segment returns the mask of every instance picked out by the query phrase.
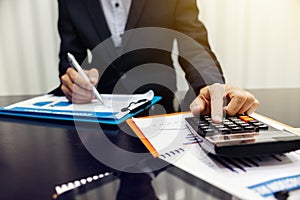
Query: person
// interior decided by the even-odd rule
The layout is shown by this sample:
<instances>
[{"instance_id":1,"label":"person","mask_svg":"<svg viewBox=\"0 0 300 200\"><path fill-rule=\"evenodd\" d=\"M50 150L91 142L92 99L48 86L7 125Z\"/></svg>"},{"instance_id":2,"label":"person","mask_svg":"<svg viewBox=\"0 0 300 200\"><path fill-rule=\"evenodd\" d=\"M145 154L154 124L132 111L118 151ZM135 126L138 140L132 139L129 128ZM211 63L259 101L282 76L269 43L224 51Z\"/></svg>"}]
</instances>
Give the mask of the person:
<instances>
[{"instance_id":1,"label":"person","mask_svg":"<svg viewBox=\"0 0 300 200\"><path fill-rule=\"evenodd\" d=\"M259 103L257 99L250 93L233 85L225 83L223 73L220 64L211 49L208 41L206 28L198 19L199 11L197 7L196 0L166 0L162 2L161 0L89 0L85 1L77 0L58 0L59 11L58 28L61 41L59 57L59 76L61 81L60 90L69 100L75 103L83 103L90 102L94 97L92 90L92 85L95 85L100 93L104 93L121 92L126 90L126 84L134 82L137 84L143 83L137 80L138 78L141 80L162 79L163 84L151 83L136 89L134 92L142 92L152 88L156 95L163 96L162 104L164 105L167 112L173 112L169 101L174 97L174 93L176 86L176 80L175 69L171 73L169 69L173 69L173 63L171 57L171 51L174 38L162 39L158 42L163 41L170 46L170 51L148 48L127 52L123 54L113 61L108 69L101 69L101 66L91 67L85 71L91 82L85 81L69 63L67 57L68 52L72 53L80 64L84 62L87 55L87 50L91 50L109 38L112 40L111 45L108 49L117 50L125 44L123 36L127 31L145 27L159 27L165 29L174 30L190 37L202 47L212 60L213 64L206 67L210 70L219 72L209 74L205 77L201 74L197 72L197 67L203 68L200 54L192 54L192 63L197 63L197 66L192 65L189 61L179 56L179 62L185 73L186 78L195 94L193 99L185 100L193 114L206 113L211 113L211 103L210 84L219 83L224 86L224 97L229 100L225 109L228 115L232 115L245 113L250 114L258 107ZM133 76L127 78L123 85L119 91L114 89L120 80L126 79L126 75L132 68L147 64L144 71L143 70ZM165 73L158 67L154 66L155 62L168 67ZM108 55L96 55L104 58ZM188 48L183 52L189 52ZM146 35L143 40L147 40Z\"/></svg>"}]
</instances>

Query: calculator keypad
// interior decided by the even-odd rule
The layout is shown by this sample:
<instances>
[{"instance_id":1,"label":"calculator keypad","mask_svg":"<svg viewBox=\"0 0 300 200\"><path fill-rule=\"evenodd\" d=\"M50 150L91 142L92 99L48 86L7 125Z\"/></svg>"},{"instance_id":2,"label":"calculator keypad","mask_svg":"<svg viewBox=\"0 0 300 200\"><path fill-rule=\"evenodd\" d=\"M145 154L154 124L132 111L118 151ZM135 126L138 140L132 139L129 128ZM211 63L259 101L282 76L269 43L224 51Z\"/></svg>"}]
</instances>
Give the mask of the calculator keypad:
<instances>
[{"instance_id":1,"label":"calculator keypad","mask_svg":"<svg viewBox=\"0 0 300 200\"><path fill-rule=\"evenodd\" d=\"M258 132L261 130L268 130L269 126L247 115L240 115L231 117L227 117L223 119L222 123L218 124L214 123L213 122L210 116L206 115L203 116L198 117L200 118L195 118L196 121L197 119L198 127L198 133L207 135L208 134L230 134L243 133L254 132Z\"/></svg>"}]
</instances>

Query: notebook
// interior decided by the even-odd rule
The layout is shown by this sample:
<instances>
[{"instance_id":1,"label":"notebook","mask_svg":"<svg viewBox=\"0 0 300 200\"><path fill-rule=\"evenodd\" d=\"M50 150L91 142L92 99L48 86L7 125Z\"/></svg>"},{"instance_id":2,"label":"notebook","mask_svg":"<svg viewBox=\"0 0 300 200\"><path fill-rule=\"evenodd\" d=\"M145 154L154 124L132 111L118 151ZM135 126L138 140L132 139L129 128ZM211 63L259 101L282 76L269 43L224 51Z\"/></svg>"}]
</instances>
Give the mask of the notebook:
<instances>
[{"instance_id":1,"label":"notebook","mask_svg":"<svg viewBox=\"0 0 300 200\"><path fill-rule=\"evenodd\" d=\"M55 96L50 94L39 96L19 102L0 108L0 114L3 115L44 119L87 122L96 122L108 124L118 124L148 108L152 105L158 102L161 98L160 96L154 96L154 92L151 90L143 94L123 95L125 94L101 94L105 104L101 104L99 101L95 100L87 104L73 104L68 101L66 97L62 96Z\"/></svg>"}]
</instances>

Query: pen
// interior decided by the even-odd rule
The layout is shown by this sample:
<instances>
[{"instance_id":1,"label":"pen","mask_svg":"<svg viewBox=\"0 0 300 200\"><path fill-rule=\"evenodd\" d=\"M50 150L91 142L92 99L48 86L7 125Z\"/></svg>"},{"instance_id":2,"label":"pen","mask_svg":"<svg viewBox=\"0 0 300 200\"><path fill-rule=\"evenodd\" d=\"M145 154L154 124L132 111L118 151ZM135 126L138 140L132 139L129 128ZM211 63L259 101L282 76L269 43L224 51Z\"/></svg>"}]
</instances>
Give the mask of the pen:
<instances>
[{"instance_id":1,"label":"pen","mask_svg":"<svg viewBox=\"0 0 300 200\"><path fill-rule=\"evenodd\" d=\"M72 66L74 66L78 72L86 81L90 82L88 77L87 76L84 72L80 65L78 63L75 58L71 53L67 53L68 59ZM102 104L104 103L101 97L101 96L95 87L93 85L92 91L93 89L93 92L96 97Z\"/></svg>"}]
</instances>

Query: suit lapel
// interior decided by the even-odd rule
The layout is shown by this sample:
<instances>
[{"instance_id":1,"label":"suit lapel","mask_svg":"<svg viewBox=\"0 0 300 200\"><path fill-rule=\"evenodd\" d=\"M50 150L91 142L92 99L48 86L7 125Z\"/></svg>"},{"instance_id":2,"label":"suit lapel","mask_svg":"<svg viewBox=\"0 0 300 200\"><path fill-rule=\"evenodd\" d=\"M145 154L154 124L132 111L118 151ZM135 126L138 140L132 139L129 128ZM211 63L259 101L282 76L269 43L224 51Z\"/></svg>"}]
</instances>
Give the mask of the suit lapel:
<instances>
[{"instance_id":1,"label":"suit lapel","mask_svg":"<svg viewBox=\"0 0 300 200\"><path fill-rule=\"evenodd\" d=\"M138 21L143 10L145 3L148 0L132 0L131 7L128 18L125 30L133 29Z\"/></svg>"},{"instance_id":2,"label":"suit lapel","mask_svg":"<svg viewBox=\"0 0 300 200\"><path fill-rule=\"evenodd\" d=\"M111 33L105 17L104 13L100 0L85 0L87 5L88 11L91 19L99 36L101 39L101 41L105 40L110 37L111 37ZM125 30L128 30L136 28L136 25L143 11L145 4L147 0L132 0L131 6L126 25ZM123 49L129 41L131 37L128 35L124 38L122 47L119 49L117 53L120 54L122 53ZM108 50L110 52L108 52L111 56L115 56L115 52L112 51L113 47L113 43L111 40Z\"/></svg>"},{"instance_id":3,"label":"suit lapel","mask_svg":"<svg viewBox=\"0 0 300 200\"><path fill-rule=\"evenodd\" d=\"M145 4L147 0L132 0L130 11L128 17L127 23L126 24L125 31L131 30L132 29L137 28L136 25L143 11ZM132 34L125 33L122 43L122 47L120 48L121 52L124 51L124 50L132 37Z\"/></svg>"},{"instance_id":4,"label":"suit lapel","mask_svg":"<svg viewBox=\"0 0 300 200\"><path fill-rule=\"evenodd\" d=\"M104 39L111 36L111 34L107 23L106 20L100 0L86 0L87 5L90 16L99 35ZM147 0L132 0L132 2L128 18L125 29L126 30L134 28L139 19L139 18L142 13L144 5Z\"/></svg>"},{"instance_id":5,"label":"suit lapel","mask_svg":"<svg viewBox=\"0 0 300 200\"><path fill-rule=\"evenodd\" d=\"M106 20L100 0L85 0L87 4L88 10L91 18L93 22L98 34L102 40L104 40L111 36L111 34L107 23Z\"/></svg>"},{"instance_id":6,"label":"suit lapel","mask_svg":"<svg viewBox=\"0 0 300 200\"><path fill-rule=\"evenodd\" d=\"M117 53L112 40L111 39L111 33L105 17L104 13L100 0L85 0L87 4L88 10L90 17L99 36L101 42L105 41L104 46L106 50L103 59L109 63L105 63L115 67L109 62L112 61L118 57L116 53ZM110 37L110 40L106 40L109 39ZM94 53L93 50L92 53ZM100 44L95 44L98 45Z\"/></svg>"}]
</instances>

